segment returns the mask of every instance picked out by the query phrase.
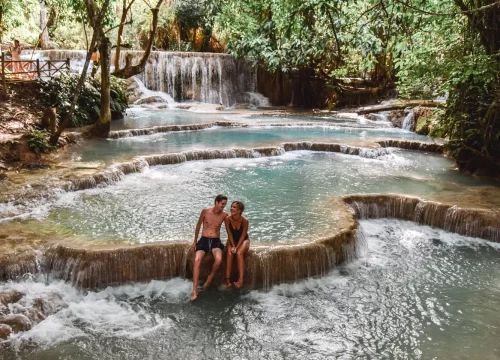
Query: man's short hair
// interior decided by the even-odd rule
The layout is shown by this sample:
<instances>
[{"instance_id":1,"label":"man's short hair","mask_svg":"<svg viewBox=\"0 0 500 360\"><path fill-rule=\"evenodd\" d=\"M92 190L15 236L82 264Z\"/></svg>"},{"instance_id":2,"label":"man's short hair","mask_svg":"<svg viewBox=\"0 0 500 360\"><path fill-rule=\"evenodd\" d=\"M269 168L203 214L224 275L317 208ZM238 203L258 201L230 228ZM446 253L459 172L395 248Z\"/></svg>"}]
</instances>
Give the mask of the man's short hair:
<instances>
[{"instance_id":1,"label":"man's short hair","mask_svg":"<svg viewBox=\"0 0 500 360\"><path fill-rule=\"evenodd\" d=\"M224 195L221 194L217 195L215 199L215 203L222 202L220 201L226 200L227 202L228 198Z\"/></svg>"}]
</instances>

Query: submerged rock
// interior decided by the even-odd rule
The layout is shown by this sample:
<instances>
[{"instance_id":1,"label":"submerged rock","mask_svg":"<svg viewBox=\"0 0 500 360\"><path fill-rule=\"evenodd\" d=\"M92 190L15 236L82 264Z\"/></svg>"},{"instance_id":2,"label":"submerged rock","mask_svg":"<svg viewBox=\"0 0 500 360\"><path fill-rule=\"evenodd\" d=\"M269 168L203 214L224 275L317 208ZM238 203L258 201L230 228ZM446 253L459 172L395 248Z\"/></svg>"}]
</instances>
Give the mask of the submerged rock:
<instances>
[{"instance_id":1,"label":"submerged rock","mask_svg":"<svg viewBox=\"0 0 500 360\"><path fill-rule=\"evenodd\" d=\"M0 293L0 303L6 306L9 304L18 302L23 296L23 294L17 291L10 291L8 292Z\"/></svg>"},{"instance_id":2,"label":"submerged rock","mask_svg":"<svg viewBox=\"0 0 500 360\"><path fill-rule=\"evenodd\" d=\"M0 324L0 339L6 339L9 337L12 332L12 328L8 325L4 324Z\"/></svg>"},{"instance_id":3,"label":"submerged rock","mask_svg":"<svg viewBox=\"0 0 500 360\"><path fill-rule=\"evenodd\" d=\"M140 99L135 102L136 105L148 104L158 102L165 102L165 99L160 96L159 96L153 95L155 96L151 96L143 98Z\"/></svg>"},{"instance_id":4,"label":"submerged rock","mask_svg":"<svg viewBox=\"0 0 500 360\"><path fill-rule=\"evenodd\" d=\"M22 314L10 314L0 318L0 326L2 325L6 325L10 326L13 332L16 333L18 332L30 330L32 327L32 323L30 319L26 316Z\"/></svg>"},{"instance_id":5,"label":"submerged rock","mask_svg":"<svg viewBox=\"0 0 500 360\"><path fill-rule=\"evenodd\" d=\"M387 116L388 120L391 122L394 127L402 128L403 123L405 116L406 115L404 110L396 110L394 111L390 111Z\"/></svg>"},{"instance_id":6,"label":"submerged rock","mask_svg":"<svg viewBox=\"0 0 500 360\"><path fill-rule=\"evenodd\" d=\"M50 164L39 162L25 162L27 163L23 163L21 166L22 169L32 170L36 170L49 169L51 168Z\"/></svg>"}]
</instances>

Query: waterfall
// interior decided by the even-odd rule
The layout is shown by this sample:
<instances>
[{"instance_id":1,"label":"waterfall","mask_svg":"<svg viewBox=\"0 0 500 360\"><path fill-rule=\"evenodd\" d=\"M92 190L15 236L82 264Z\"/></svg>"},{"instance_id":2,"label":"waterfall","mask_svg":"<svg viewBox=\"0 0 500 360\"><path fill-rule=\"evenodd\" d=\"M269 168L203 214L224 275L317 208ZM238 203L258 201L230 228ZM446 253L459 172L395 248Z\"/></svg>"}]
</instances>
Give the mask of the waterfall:
<instances>
[{"instance_id":1,"label":"waterfall","mask_svg":"<svg viewBox=\"0 0 500 360\"><path fill-rule=\"evenodd\" d=\"M415 130L414 115L414 111L412 110L410 110L408 114L405 117L402 124L402 129L406 130L413 131Z\"/></svg>"},{"instance_id":2,"label":"waterfall","mask_svg":"<svg viewBox=\"0 0 500 360\"><path fill-rule=\"evenodd\" d=\"M87 54L87 50L38 50L28 54L30 54L29 58L44 60L59 61L70 59L70 65L71 71L76 71L80 72L83 68ZM92 66L89 66L89 71L91 70Z\"/></svg>"},{"instance_id":3,"label":"waterfall","mask_svg":"<svg viewBox=\"0 0 500 360\"><path fill-rule=\"evenodd\" d=\"M258 107L267 107L271 106L268 98L263 95L259 93L251 92L247 92L245 95L245 99L248 104Z\"/></svg>"},{"instance_id":4,"label":"waterfall","mask_svg":"<svg viewBox=\"0 0 500 360\"><path fill-rule=\"evenodd\" d=\"M269 106L269 101L263 95L256 93L257 75L256 68L244 59L237 59L227 54L184 52L169 52L153 51L150 55L144 72L136 76L147 90L168 94L167 103L189 101L217 104L221 104L227 107L244 102L257 106ZM48 50L46 51L35 51L32 57L50 60L71 60L71 68L78 70L82 68L87 52L83 50ZM125 56L131 56L133 65L138 63L144 51L130 51L120 52L120 67L125 65Z\"/></svg>"},{"instance_id":5,"label":"waterfall","mask_svg":"<svg viewBox=\"0 0 500 360\"><path fill-rule=\"evenodd\" d=\"M87 176L71 178L64 186L64 190L69 191L76 191L111 185L123 179L126 174L141 172L146 168L152 166L177 164L192 161L220 159L252 158L281 156L287 152L301 150L340 153L374 159L391 154L390 150L382 147L378 148L363 148L332 143L322 143L300 142L298 143L285 143L280 146L272 147L266 147L247 149L242 148L230 149L216 149L194 150L177 153L172 153L144 156L132 161L113 165L109 168L104 170ZM192 129L207 128L212 124L200 124L198 125L174 126L164 127L171 131L180 131ZM134 136L134 132L127 131L113 133L115 138L130 136ZM139 130L137 135L145 134ZM164 130L162 126L156 130Z\"/></svg>"},{"instance_id":6,"label":"waterfall","mask_svg":"<svg viewBox=\"0 0 500 360\"><path fill-rule=\"evenodd\" d=\"M352 207L356 213L357 217L362 219L375 218L395 218L405 220L413 221L419 224L437 227L450 232L454 232L465 236L476 237L495 242L500 242L500 222L495 212L481 209L465 209L454 206L439 203L431 201L426 201L415 197L400 195L386 194L376 194L374 195L352 195L344 197L344 201Z\"/></svg>"},{"instance_id":7,"label":"waterfall","mask_svg":"<svg viewBox=\"0 0 500 360\"><path fill-rule=\"evenodd\" d=\"M382 112L378 113L373 113L365 115L365 117L371 120L381 122L389 122L388 115L387 117L387 112Z\"/></svg>"},{"instance_id":8,"label":"waterfall","mask_svg":"<svg viewBox=\"0 0 500 360\"><path fill-rule=\"evenodd\" d=\"M144 101L144 98L157 97L159 101L160 100L167 103L169 107L175 105L175 101L171 96L166 93L162 91L154 91L147 89L147 87L143 84L141 80L136 77L133 77L133 78L137 85L137 89L140 93L142 96L142 98L134 102L134 104L140 104L142 99Z\"/></svg>"},{"instance_id":9,"label":"waterfall","mask_svg":"<svg viewBox=\"0 0 500 360\"><path fill-rule=\"evenodd\" d=\"M495 211L476 209L465 209L402 195L375 194L371 195L350 195L331 203L335 212L328 237L308 242L295 242L287 244L261 244L251 249L246 260L246 283L258 288L268 289L276 284L324 275L338 264L356 259L366 248L365 240L354 214L359 218L370 218L387 217L413 221L420 224L438 227L461 235L479 237L500 243L500 224ZM81 288L103 288L107 286L156 279L166 279L182 276L191 277L194 258L189 251L190 241L170 241L135 245L100 245L91 247L68 243L41 244L39 248L30 247L12 257L12 252L0 259L0 280L5 280L18 278L28 273L45 276L49 279L61 279ZM210 255L202 259L201 278L207 277L213 261ZM143 161L138 160L120 168L122 173L148 165ZM221 284L224 280L224 271L219 271L213 283ZM231 157L239 155L229 151L217 153L222 157ZM152 159L147 160L157 160L161 163L175 158ZM260 150L267 153L274 149L269 148ZM189 153L183 153L185 158L189 158ZM203 155L192 152L191 156ZM253 156L246 153L241 155Z\"/></svg>"},{"instance_id":10,"label":"waterfall","mask_svg":"<svg viewBox=\"0 0 500 360\"><path fill-rule=\"evenodd\" d=\"M424 152L444 153L444 145L437 143L428 143L420 141L397 140L393 140L389 139L390 140L382 140L377 142L380 146L385 147L393 147L411 150L426 151Z\"/></svg>"},{"instance_id":11,"label":"waterfall","mask_svg":"<svg viewBox=\"0 0 500 360\"><path fill-rule=\"evenodd\" d=\"M124 138L136 136L140 136L149 135L157 133L175 132L184 131L197 131L206 129L211 128L216 126L223 127L247 127L248 125L240 123L225 121L219 121L212 123L200 124L180 125L176 125L158 126L150 128L133 129L127 130L114 131L109 133L109 138L114 139Z\"/></svg>"},{"instance_id":12,"label":"waterfall","mask_svg":"<svg viewBox=\"0 0 500 360\"><path fill-rule=\"evenodd\" d=\"M137 76L149 90L165 92L177 102L188 101L217 104L229 106L239 102L250 102L257 106L265 104L267 99L262 96L248 95L255 94L257 71L244 59L236 59L229 55L225 54L182 52L163 52L153 51L150 56L145 71ZM133 64L138 62L143 53L142 51L122 51L120 58L121 67L125 62L125 56L131 56Z\"/></svg>"}]
</instances>

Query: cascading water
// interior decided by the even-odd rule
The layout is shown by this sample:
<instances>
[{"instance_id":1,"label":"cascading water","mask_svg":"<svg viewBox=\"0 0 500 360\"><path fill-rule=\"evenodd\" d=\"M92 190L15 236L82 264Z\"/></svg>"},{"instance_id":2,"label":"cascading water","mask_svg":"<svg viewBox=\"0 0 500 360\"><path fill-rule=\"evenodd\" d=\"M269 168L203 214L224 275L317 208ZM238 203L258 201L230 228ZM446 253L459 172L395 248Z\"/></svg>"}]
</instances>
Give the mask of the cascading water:
<instances>
[{"instance_id":1,"label":"cascading water","mask_svg":"<svg viewBox=\"0 0 500 360\"><path fill-rule=\"evenodd\" d=\"M412 110L410 110L408 114L405 117L402 124L402 129L410 131L414 131L415 127L414 118L414 111Z\"/></svg>"},{"instance_id":2,"label":"cascading water","mask_svg":"<svg viewBox=\"0 0 500 360\"><path fill-rule=\"evenodd\" d=\"M147 90L165 93L177 102L190 101L231 106L237 103L249 103L255 106L269 106L269 100L260 94L256 93L257 73L256 69L246 59L238 59L226 54L183 52L165 52L153 51L150 56L144 72L136 76ZM49 50L47 51L37 51L33 53L34 58L53 60L63 60L70 59L72 69L78 70L82 68L85 60L86 51L80 50ZM120 66L125 65L125 56L131 56L134 64L139 62L144 51L122 51L120 57Z\"/></svg>"},{"instance_id":3,"label":"cascading water","mask_svg":"<svg viewBox=\"0 0 500 360\"><path fill-rule=\"evenodd\" d=\"M239 60L225 54L170 52L152 52L144 72L137 76L149 90L160 91L167 93L177 102L192 101L230 106L240 102L250 102L256 105L266 104L261 94L260 97L248 95L255 93L257 72L246 60ZM120 60L123 67L126 55L132 57L132 62L138 62L143 52L139 51L123 51Z\"/></svg>"},{"instance_id":4,"label":"cascading water","mask_svg":"<svg viewBox=\"0 0 500 360\"><path fill-rule=\"evenodd\" d=\"M451 171L452 161L435 154L424 154L394 148L442 152L442 147L405 130L384 128L359 118L321 119L322 124L314 124L315 118L301 117L279 124L274 117L226 118L212 114L202 116L180 110L134 109L132 123L122 122L107 140L88 142L74 154L83 169L59 177L58 185L69 191L34 219L5 223L0 233L0 340L0 358L88 358L113 359L117 357L188 358L262 357L262 353L290 358L354 358L358 357L447 358L463 343L474 344L460 353L469 358L488 358L498 339L494 309L498 308L498 244L449 234L429 226L500 242L500 225L493 211L465 209L400 195L369 195L375 192L409 193L425 197L480 185L479 181ZM199 209L213 202L213 194L221 192L246 203L252 244L246 259L245 288L223 290L225 262L215 277L212 290L200 293L199 302L189 303L191 280L194 255L189 249ZM209 254L201 265L203 281L214 260ZM84 169L86 162L99 162L100 166ZM408 222L391 219L372 220L381 216L413 221ZM179 88L178 78L165 87ZM191 69L184 68L181 76L192 76ZM83 155L85 145L94 156ZM218 329L217 343L213 337L213 329Z\"/></svg>"},{"instance_id":5,"label":"cascading water","mask_svg":"<svg viewBox=\"0 0 500 360\"><path fill-rule=\"evenodd\" d=\"M35 59L57 61L62 61L70 59L70 65L71 71L81 71L84 65L87 51L83 50L38 50L29 53L31 58ZM90 72L91 67L90 65L89 70Z\"/></svg>"},{"instance_id":6,"label":"cascading water","mask_svg":"<svg viewBox=\"0 0 500 360\"><path fill-rule=\"evenodd\" d=\"M135 77L133 77L133 78L137 85L137 90L141 93L143 98L145 97L150 98L150 97L154 97L163 102L165 102L170 106L174 105L175 101L171 96L166 93L162 91L153 91L148 89L142 82L139 78ZM135 103L136 104L140 103L142 99L138 99Z\"/></svg>"},{"instance_id":7,"label":"cascading water","mask_svg":"<svg viewBox=\"0 0 500 360\"><path fill-rule=\"evenodd\" d=\"M259 93L251 92L249 92L245 94L245 98L246 102L254 106L259 107L268 107L271 105L268 98Z\"/></svg>"}]
</instances>

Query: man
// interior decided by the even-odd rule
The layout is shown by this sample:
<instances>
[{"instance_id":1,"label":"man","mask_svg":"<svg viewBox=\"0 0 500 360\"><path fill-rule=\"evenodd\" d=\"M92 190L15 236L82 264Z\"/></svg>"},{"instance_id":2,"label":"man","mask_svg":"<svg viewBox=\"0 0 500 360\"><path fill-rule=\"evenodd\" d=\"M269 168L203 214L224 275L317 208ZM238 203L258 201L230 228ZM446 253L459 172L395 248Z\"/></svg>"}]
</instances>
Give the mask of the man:
<instances>
[{"instance_id":1,"label":"man","mask_svg":"<svg viewBox=\"0 0 500 360\"><path fill-rule=\"evenodd\" d=\"M200 267L201 262L206 253L212 251L214 258L214 263L206 281L203 286L206 290L210 285L216 272L219 268L222 260L222 254L224 247L220 239L220 228L225 219L228 215L224 210L227 203L227 197L223 195L218 195L215 199L214 206L210 208L206 208L202 210L196 227L194 241L192 247L195 247L196 251L193 272L193 291L191 297L191 301L196 300L198 293L198 283ZM200 229L203 223L203 229L201 239L197 241Z\"/></svg>"}]
</instances>

